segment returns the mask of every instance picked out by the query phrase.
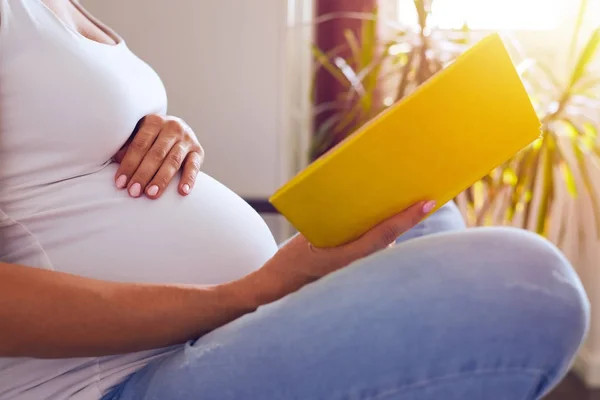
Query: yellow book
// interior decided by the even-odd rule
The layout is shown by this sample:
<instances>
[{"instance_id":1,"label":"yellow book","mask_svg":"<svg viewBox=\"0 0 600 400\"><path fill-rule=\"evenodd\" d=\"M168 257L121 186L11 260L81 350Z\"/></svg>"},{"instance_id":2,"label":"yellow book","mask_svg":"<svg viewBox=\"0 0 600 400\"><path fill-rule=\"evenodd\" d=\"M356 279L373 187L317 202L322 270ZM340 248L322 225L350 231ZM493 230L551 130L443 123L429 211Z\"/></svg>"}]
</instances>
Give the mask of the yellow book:
<instances>
[{"instance_id":1,"label":"yellow book","mask_svg":"<svg viewBox=\"0 0 600 400\"><path fill-rule=\"evenodd\" d=\"M383 112L344 141L314 162L283 186L270 198L270 202L301 233L314 245L320 247L336 246L355 239L383 220L422 200L435 200L440 207L540 136L540 122L508 53L499 35L492 34L473 46L446 68L435 75L411 94Z\"/></svg>"}]
</instances>

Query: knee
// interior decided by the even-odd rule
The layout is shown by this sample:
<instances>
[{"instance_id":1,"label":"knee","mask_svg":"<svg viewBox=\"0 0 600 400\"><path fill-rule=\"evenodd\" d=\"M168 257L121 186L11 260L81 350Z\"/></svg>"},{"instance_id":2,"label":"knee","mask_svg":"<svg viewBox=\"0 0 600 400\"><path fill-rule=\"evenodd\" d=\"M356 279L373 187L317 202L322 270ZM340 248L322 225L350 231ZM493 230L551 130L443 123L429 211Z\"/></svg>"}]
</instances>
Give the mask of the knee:
<instances>
[{"instance_id":1,"label":"knee","mask_svg":"<svg viewBox=\"0 0 600 400\"><path fill-rule=\"evenodd\" d=\"M561 378L570 366L588 331L589 321L589 302L580 280L568 261L554 245L537 235L526 231L508 228L480 228L428 236L410 241L370 258L363 264L342 272L353 282L344 285L368 294L358 299L356 304L367 304L363 299L374 293L387 295L388 302L379 301L369 304L369 310L389 304L390 315L400 315L400 321L410 321L410 331L417 337L427 341L426 357L436 357L446 351L460 359L471 351L485 359L478 367L495 369L499 365L511 369L526 366L533 368L543 377L538 389L540 393L546 392Z\"/></svg>"},{"instance_id":2,"label":"knee","mask_svg":"<svg viewBox=\"0 0 600 400\"><path fill-rule=\"evenodd\" d=\"M488 231L489 245L504 253L512 260L512 265L503 265L510 270L517 270L515 283L522 282L526 288L528 283L535 283L538 291L553 295L557 302L563 303L573 309L573 325L587 327L589 320L589 301L583 286L576 272L561 251L553 244L541 236L525 230L508 228L493 228ZM534 290L533 286L529 288Z\"/></svg>"},{"instance_id":3,"label":"knee","mask_svg":"<svg viewBox=\"0 0 600 400\"><path fill-rule=\"evenodd\" d=\"M500 354L511 354L517 362L523 364L535 360L536 366L545 376L539 387L540 394L548 391L562 378L570 366L589 329L590 309L588 298L579 278L564 255L551 243L538 235L522 230L507 228L478 228L439 238L445 244L443 261L444 269L444 281L440 286L442 290L447 290L444 285L448 282L458 287L468 285L467 295L452 297L456 310L468 310L477 320L475 329L488 339L484 346L497 348Z\"/></svg>"},{"instance_id":4,"label":"knee","mask_svg":"<svg viewBox=\"0 0 600 400\"><path fill-rule=\"evenodd\" d=\"M589 329L590 309L589 301L580 279L564 255L551 243L540 236L527 231L507 228L481 229L481 248L490 247L494 253L501 252L504 262L499 264L497 268L505 269L504 282L507 288L506 296L514 296L514 301L521 305L516 312L521 313L520 322L527 323L538 334L539 339L554 347L548 350L561 359L554 359L555 366L564 369L568 367L584 339Z\"/></svg>"}]
</instances>

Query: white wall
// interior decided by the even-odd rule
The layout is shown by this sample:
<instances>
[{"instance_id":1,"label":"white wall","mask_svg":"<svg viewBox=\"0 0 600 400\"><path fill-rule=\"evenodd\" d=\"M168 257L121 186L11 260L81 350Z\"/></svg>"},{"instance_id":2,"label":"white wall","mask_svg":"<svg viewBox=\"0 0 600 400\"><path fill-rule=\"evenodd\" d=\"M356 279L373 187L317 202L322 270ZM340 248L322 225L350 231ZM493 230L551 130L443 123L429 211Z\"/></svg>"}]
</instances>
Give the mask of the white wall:
<instances>
[{"instance_id":1,"label":"white wall","mask_svg":"<svg viewBox=\"0 0 600 400\"><path fill-rule=\"evenodd\" d=\"M169 113L184 118L196 132L206 151L205 171L244 197L266 198L289 176L286 146L286 132L284 100L285 92L284 78L287 0L206 0L184 1L154 0L82 0L87 9L114 29L125 39L129 47L157 71L166 85L169 99Z\"/></svg>"}]
</instances>

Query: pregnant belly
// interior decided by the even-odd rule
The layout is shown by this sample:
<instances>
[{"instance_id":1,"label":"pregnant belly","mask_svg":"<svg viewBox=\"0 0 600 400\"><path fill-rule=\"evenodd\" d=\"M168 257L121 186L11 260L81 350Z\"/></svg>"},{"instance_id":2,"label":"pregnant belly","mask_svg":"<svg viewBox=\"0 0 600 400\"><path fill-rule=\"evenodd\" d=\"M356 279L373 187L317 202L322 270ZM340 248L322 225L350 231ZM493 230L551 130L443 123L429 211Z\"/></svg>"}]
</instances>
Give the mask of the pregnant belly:
<instances>
[{"instance_id":1,"label":"pregnant belly","mask_svg":"<svg viewBox=\"0 0 600 400\"><path fill-rule=\"evenodd\" d=\"M199 174L194 190L188 197L181 197L176 190L176 182L172 183L160 199L150 200L144 197L136 199L128 197L126 192L117 190L112 182L117 166L113 164L96 173L46 187L44 196L36 196L36 201L45 204L25 219L27 227L40 243L54 269L75 274L107 280L164 283L216 284L236 279L258 268L272 256L277 248L270 231L260 216L243 200L223 185L205 174Z\"/></svg>"}]
</instances>

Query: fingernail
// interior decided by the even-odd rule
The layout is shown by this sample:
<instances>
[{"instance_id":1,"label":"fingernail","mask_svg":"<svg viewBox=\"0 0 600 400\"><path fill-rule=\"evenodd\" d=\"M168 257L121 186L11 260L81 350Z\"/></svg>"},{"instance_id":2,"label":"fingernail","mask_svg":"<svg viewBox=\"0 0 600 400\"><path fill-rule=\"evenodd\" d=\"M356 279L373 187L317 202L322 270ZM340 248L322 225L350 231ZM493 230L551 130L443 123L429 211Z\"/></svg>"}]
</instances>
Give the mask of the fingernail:
<instances>
[{"instance_id":1,"label":"fingernail","mask_svg":"<svg viewBox=\"0 0 600 400\"><path fill-rule=\"evenodd\" d=\"M147 194L152 197L157 195L159 190L158 186L156 185L151 185L147 190Z\"/></svg>"},{"instance_id":2,"label":"fingernail","mask_svg":"<svg viewBox=\"0 0 600 400\"><path fill-rule=\"evenodd\" d=\"M427 214L432 211L435 207L436 206L436 202L434 201L429 201L424 204L422 209L423 211L423 213Z\"/></svg>"},{"instance_id":3,"label":"fingernail","mask_svg":"<svg viewBox=\"0 0 600 400\"><path fill-rule=\"evenodd\" d=\"M129 194L133 197L137 197L140 195L141 191L141 185L138 183L136 183L132 185L129 190Z\"/></svg>"},{"instance_id":4,"label":"fingernail","mask_svg":"<svg viewBox=\"0 0 600 400\"><path fill-rule=\"evenodd\" d=\"M127 177L124 175L120 175L116 181L116 187L119 189L123 189L125 186L127 181Z\"/></svg>"},{"instance_id":5,"label":"fingernail","mask_svg":"<svg viewBox=\"0 0 600 400\"><path fill-rule=\"evenodd\" d=\"M190 185L186 184L185 183L182 187L182 190L185 194L189 194L190 190Z\"/></svg>"}]
</instances>

